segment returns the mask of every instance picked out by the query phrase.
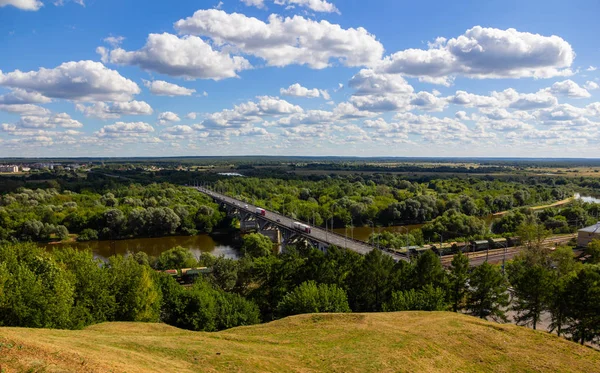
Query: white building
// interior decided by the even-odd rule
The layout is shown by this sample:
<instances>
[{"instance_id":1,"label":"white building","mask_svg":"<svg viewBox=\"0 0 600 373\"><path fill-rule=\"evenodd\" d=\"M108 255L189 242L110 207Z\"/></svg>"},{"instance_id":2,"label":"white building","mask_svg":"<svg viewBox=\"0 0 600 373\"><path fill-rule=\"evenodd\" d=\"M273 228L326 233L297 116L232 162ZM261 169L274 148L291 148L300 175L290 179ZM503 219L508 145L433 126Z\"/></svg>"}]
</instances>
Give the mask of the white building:
<instances>
[{"instance_id":1,"label":"white building","mask_svg":"<svg viewBox=\"0 0 600 373\"><path fill-rule=\"evenodd\" d=\"M12 165L0 165L0 172L9 173L15 173L19 171L19 170L18 166Z\"/></svg>"},{"instance_id":2,"label":"white building","mask_svg":"<svg viewBox=\"0 0 600 373\"><path fill-rule=\"evenodd\" d=\"M578 230L577 245L580 247L587 247L588 243L595 239L600 239L600 221L597 224L587 227Z\"/></svg>"}]
</instances>

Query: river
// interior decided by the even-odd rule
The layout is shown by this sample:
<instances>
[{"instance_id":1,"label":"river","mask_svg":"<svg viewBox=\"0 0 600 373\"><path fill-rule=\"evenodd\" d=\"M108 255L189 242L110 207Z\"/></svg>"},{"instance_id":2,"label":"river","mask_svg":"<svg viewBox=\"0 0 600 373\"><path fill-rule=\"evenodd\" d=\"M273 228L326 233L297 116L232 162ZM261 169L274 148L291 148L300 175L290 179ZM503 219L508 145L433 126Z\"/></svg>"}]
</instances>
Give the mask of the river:
<instances>
[{"instance_id":1,"label":"river","mask_svg":"<svg viewBox=\"0 0 600 373\"><path fill-rule=\"evenodd\" d=\"M600 198L589 196L583 196L578 193L575 193L575 199L578 199L588 203L600 203Z\"/></svg>"},{"instance_id":2,"label":"river","mask_svg":"<svg viewBox=\"0 0 600 373\"><path fill-rule=\"evenodd\" d=\"M115 240L61 243L57 244L41 243L39 245L48 249L64 246L70 246L77 249L91 249L95 256L101 259L105 259L115 254L120 254L133 253L141 251L146 253L150 256L156 256L165 251L177 246L181 246L188 249L197 257L203 252L211 253L212 255L238 259L238 254L228 234L217 235L211 236L207 234L192 236L174 236L154 238L139 238L119 240Z\"/></svg>"}]
</instances>

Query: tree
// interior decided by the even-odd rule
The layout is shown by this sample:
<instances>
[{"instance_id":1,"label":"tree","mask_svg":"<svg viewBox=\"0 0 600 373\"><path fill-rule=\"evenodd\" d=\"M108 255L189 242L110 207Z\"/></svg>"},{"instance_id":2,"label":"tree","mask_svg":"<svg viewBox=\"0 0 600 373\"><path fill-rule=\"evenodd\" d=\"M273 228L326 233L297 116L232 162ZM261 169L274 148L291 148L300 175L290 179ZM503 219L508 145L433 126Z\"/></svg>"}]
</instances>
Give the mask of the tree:
<instances>
[{"instance_id":1,"label":"tree","mask_svg":"<svg viewBox=\"0 0 600 373\"><path fill-rule=\"evenodd\" d=\"M89 241L98 240L98 232L93 229L87 228L83 230L82 230L78 236L77 237L77 241Z\"/></svg>"},{"instance_id":2,"label":"tree","mask_svg":"<svg viewBox=\"0 0 600 373\"><path fill-rule=\"evenodd\" d=\"M307 313L332 312L350 312L347 296L346 292L335 285L317 284L313 281L308 281L301 284L292 291L286 294L278 305L277 310L279 315L284 316Z\"/></svg>"},{"instance_id":3,"label":"tree","mask_svg":"<svg viewBox=\"0 0 600 373\"><path fill-rule=\"evenodd\" d=\"M253 257L259 257L272 255L273 249L273 244L269 238L259 233L252 233L244 236L243 238L242 251L245 255L249 255Z\"/></svg>"},{"instance_id":4,"label":"tree","mask_svg":"<svg viewBox=\"0 0 600 373\"><path fill-rule=\"evenodd\" d=\"M486 262L474 269L469 278L469 284L470 288L467 297L467 308L470 314L485 319L490 317L504 321L506 321L506 317L503 308L509 304L509 297L507 293L507 286L506 281L499 268Z\"/></svg>"},{"instance_id":5,"label":"tree","mask_svg":"<svg viewBox=\"0 0 600 373\"><path fill-rule=\"evenodd\" d=\"M91 324L112 320L116 304L114 295L110 291L112 284L112 280L102 261L95 259L91 251L82 251L74 249L70 247L55 249L53 255L58 263L61 263L72 275L72 279L74 287L73 306L70 317L70 328L78 329Z\"/></svg>"},{"instance_id":6,"label":"tree","mask_svg":"<svg viewBox=\"0 0 600 373\"><path fill-rule=\"evenodd\" d=\"M548 250L543 247L543 241L549 236L550 232L546 230L543 224L533 223L530 222L521 224L517 229L517 235L521 238L521 242L526 246L527 250L526 252L532 262L538 262L543 263L548 257Z\"/></svg>"},{"instance_id":7,"label":"tree","mask_svg":"<svg viewBox=\"0 0 600 373\"><path fill-rule=\"evenodd\" d=\"M589 255L589 259L586 261L591 264L596 264L600 263L600 239L593 239L587 246L585 252L586 255Z\"/></svg>"},{"instance_id":8,"label":"tree","mask_svg":"<svg viewBox=\"0 0 600 373\"><path fill-rule=\"evenodd\" d=\"M552 288L551 275L550 271L545 267L538 263L532 263L524 257L519 257L508 263L507 267L508 279L514 290L515 299L512 309L517 312L515 320L519 324L531 324L535 330L542 314L545 309L551 295Z\"/></svg>"},{"instance_id":9,"label":"tree","mask_svg":"<svg viewBox=\"0 0 600 373\"><path fill-rule=\"evenodd\" d=\"M141 265L132 257L113 256L109 260L109 273L113 280L111 288L111 293L115 298L116 304L114 316L116 320L123 321L137 321L154 322L159 320L161 299L158 287L154 282L152 276L151 270L148 266Z\"/></svg>"},{"instance_id":10,"label":"tree","mask_svg":"<svg viewBox=\"0 0 600 373\"><path fill-rule=\"evenodd\" d=\"M189 268L197 266L197 261L189 249L178 246L168 250L161 253L156 260L155 267L160 270Z\"/></svg>"},{"instance_id":11,"label":"tree","mask_svg":"<svg viewBox=\"0 0 600 373\"><path fill-rule=\"evenodd\" d=\"M392 258L375 249L371 251L364 256L362 261L353 272L348 293L350 296L350 305L354 311L371 312L381 311L383 303L386 302L391 294L391 274L394 267L394 262Z\"/></svg>"},{"instance_id":12,"label":"tree","mask_svg":"<svg viewBox=\"0 0 600 373\"><path fill-rule=\"evenodd\" d=\"M383 306L383 311L387 312L417 310L428 311L441 311L446 308L445 297L445 293L443 289L438 287L434 287L432 284L428 284L420 290L412 289L405 291L399 291L393 292L390 301L385 303Z\"/></svg>"},{"instance_id":13,"label":"tree","mask_svg":"<svg viewBox=\"0 0 600 373\"><path fill-rule=\"evenodd\" d=\"M578 272L576 276L571 277L569 282L566 284L567 310L566 316L570 323L568 330L574 340L583 344L600 336L600 268L586 265Z\"/></svg>"},{"instance_id":14,"label":"tree","mask_svg":"<svg viewBox=\"0 0 600 373\"><path fill-rule=\"evenodd\" d=\"M418 290L429 284L433 285L435 287L445 287L446 282L445 271L441 264L440 259L432 250L427 250L417 258L414 268L414 285Z\"/></svg>"},{"instance_id":15,"label":"tree","mask_svg":"<svg viewBox=\"0 0 600 373\"><path fill-rule=\"evenodd\" d=\"M469 258L460 251L454 255L451 265L449 275L449 297L452 304L452 308L455 313L459 310L463 308L468 289L469 269Z\"/></svg>"}]
</instances>

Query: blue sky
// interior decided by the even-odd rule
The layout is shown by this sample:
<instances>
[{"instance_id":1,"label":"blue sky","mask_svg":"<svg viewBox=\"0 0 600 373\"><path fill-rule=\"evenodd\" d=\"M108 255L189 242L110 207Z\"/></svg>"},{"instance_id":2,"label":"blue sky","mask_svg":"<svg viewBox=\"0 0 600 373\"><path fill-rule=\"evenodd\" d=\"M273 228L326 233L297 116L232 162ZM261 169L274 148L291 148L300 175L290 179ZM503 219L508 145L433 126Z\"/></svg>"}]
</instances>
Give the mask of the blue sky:
<instances>
[{"instance_id":1,"label":"blue sky","mask_svg":"<svg viewBox=\"0 0 600 373\"><path fill-rule=\"evenodd\" d=\"M148 156L256 154L276 155L597 157L600 138L600 45L596 38L600 30L595 18L600 11L598 2L521 1L407 2L391 1L289 0L174 1L170 2L94 0L0 0L0 156Z\"/></svg>"}]
</instances>

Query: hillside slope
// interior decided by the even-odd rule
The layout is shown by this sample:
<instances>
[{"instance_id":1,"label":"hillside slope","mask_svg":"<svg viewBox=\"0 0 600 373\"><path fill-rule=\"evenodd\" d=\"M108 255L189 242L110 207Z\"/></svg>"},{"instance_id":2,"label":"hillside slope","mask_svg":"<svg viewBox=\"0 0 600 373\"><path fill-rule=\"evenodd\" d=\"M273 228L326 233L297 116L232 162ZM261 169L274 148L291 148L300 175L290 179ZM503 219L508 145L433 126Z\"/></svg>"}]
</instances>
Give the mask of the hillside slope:
<instances>
[{"instance_id":1,"label":"hillside slope","mask_svg":"<svg viewBox=\"0 0 600 373\"><path fill-rule=\"evenodd\" d=\"M0 328L0 371L87 372L418 372L444 371L451 372L507 372L524 371L547 372L569 371L594 372L600 367L600 352L584 347L549 334L511 325L501 325L454 313L403 312L399 313L301 315L266 324L237 328L216 333L206 333L185 331L161 324L127 323L108 323L93 326L81 331L47 330L16 328Z\"/></svg>"}]
</instances>

